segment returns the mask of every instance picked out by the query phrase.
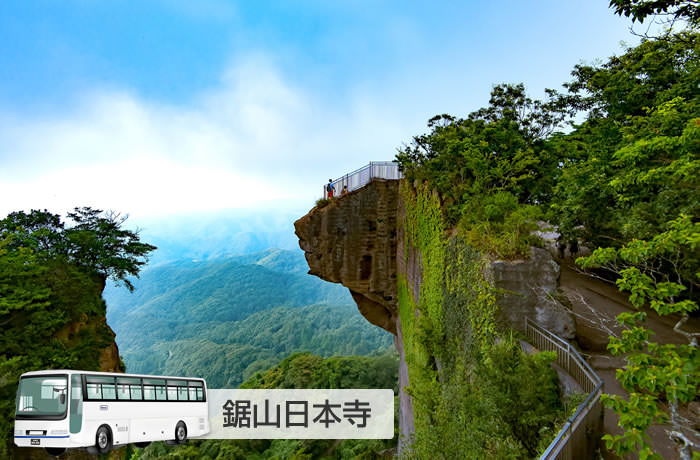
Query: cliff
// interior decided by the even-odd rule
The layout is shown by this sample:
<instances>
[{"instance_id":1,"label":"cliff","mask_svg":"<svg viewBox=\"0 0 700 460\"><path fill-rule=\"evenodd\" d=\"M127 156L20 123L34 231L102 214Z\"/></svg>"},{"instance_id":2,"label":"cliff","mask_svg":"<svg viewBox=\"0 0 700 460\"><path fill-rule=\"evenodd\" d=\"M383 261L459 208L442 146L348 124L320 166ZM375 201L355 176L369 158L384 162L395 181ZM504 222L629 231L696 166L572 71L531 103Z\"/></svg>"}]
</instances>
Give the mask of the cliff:
<instances>
[{"instance_id":1,"label":"cliff","mask_svg":"<svg viewBox=\"0 0 700 460\"><path fill-rule=\"evenodd\" d=\"M62 274L60 284L54 282L51 300L52 308L63 312L65 320L52 336L35 339L25 354L41 356L39 350L45 352L50 346L52 363L58 363L51 365L46 357L41 359L41 368L66 368L114 372L121 372L125 370L121 361L114 333L107 323L105 315L106 306L102 296L105 286L105 280L99 276L89 276L79 271L66 269ZM29 448L18 448L13 445L9 453L12 459L52 459L43 449ZM95 458L85 451L70 450L59 458L77 460ZM108 456L115 459L124 457L124 449L117 449ZM61 267L55 269L54 273L61 271Z\"/></svg>"},{"instance_id":2,"label":"cliff","mask_svg":"<svg viewBox=\"0 0 700 460\"><path fill-rule=\"evenodd\" d=\"M305 216L295 222L295 230L310 269L309 273L331 282L340 283L349 289L361 313L372 323L396 335L397 303L396 275L397 271L397 227L398 181L375 180L366 187L348 194L340 199L335 199L322 208L315 208Z\"/></svg>"},{"instance_id":3,"label":"cliff","mask_svg":"<svg viewBox=\"0 0 700 460\"><path fill-rule=\"evenodd\" d=\"M399 423L400 429L399 448L416 433L416 420L413 399L405 389L410 386L412 396L422 386L416 382L424 378L423 371L434 372L434 377L444 388L453 376L449 375L455 367L455 355L472 340L474 322L492 322L500 327L522 330L526 316L564 337L574 338L576 329L572 313L557 301L559 267L546 250L532 248L529 259L510 261L491 260L466 247L458 237L441 228L439 196L421 185L417 194L410 185L396 181L375 180L366 186L321 207L316 207L295 223L295 230L312 274L331 282L340 283L349 288L360 312L372 323L392 333L400 357L399 376ZM460 343L457 349L438 344L424 346L422 342L432 340L426 333L446 344ZM484 298L494 300L498 307L488 304L483 303Z\"/></svg>"}]
</instances>

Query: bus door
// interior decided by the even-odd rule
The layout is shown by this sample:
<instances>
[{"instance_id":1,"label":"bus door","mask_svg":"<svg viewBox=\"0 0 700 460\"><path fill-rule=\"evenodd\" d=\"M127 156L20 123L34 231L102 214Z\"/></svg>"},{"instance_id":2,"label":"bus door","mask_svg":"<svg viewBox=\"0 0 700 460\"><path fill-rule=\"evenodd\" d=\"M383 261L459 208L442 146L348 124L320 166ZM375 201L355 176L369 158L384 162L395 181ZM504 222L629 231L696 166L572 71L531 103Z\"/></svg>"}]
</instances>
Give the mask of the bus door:
<instances>
[{"instance_id":1,"label":"bus door","mask_svg":"<svg viewBox=\"0 0 700 460\"><path fill-rule=\"evenodd\" d=\"M73 374L71 377L70 404L69 415L69 426L71 434L76 434L80 432L82 428L83 410L82 385L82 379L80 374Z\"/></svg>"}]
</instances>

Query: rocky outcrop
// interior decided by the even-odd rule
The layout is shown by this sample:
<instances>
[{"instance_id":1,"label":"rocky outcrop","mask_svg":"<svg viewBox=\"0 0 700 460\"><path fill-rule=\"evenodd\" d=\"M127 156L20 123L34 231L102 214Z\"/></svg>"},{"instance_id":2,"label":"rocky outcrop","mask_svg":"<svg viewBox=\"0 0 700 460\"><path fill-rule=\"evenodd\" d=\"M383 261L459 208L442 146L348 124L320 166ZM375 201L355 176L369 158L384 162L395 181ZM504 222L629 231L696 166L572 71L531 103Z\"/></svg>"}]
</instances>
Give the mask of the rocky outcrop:
<instances>
[{"instance_id":1,"label":"rocky outcrop","mask_svg":"<svg viewBox=\"0 0 700 460\"><path fill-rule=\"evenodd\" d=\"M312 209L308 214L295 222L295 230L309 266L309 273L331 282L340 283L349 288L359 310L368 321L394 334L394 342L400 358L399 367L399 403L400 451L402 441L413 433L413 414L410 396L404 390L409 384L403 344L398 315L397 290L397 262L402 265L402 273L405 266L404 258L397 258L397 253L403 253L403 236L397 233L397 208L399 204L398 181L375 180L365 187L334 200L325 206ZM412 267L412 273L419 277L420 266L418 257Z\"/></svg>"},{"instance_id":2,"label":"rocky outcrop","mask_svg":"<svg viewBox=\"0 0 700 460\"><path fill-rule=\"evenodd\" d=\"M396 274L397 223L398 181L375 180L368 185L341 198L335 199L325 206L315 208L305 216L295 222L295 230L309 266L309 273L331 282L340 283L348 287L361 313L372 323L396 335L397 301Z\"/></svg>"},{"instance_id":3,"label":"rocky outcrop","mask_svg":"<svg viewBox=\"0 0 700 460\"><path fill-rule=\"evenodd\" d=\"M559 285L560 266L546 250L532 247L529 259L524 260L506 261L495 261L490 264L490 272L486 275L491 277L498 293L497 302L501 319L507 322L510 327L524 331L525 327L525 318L529 318L538 324L561 337L573 339L576 333L576 325L573 313L556 299Z\"/></svg>"},{"instance_id":4,"label":"rocky outcrop","mask_svg":"<svg viewBox=\"0 0 700 460\"><path fill-rule=\"evenodd\" d=\"M84 337L101 338L99 351L97 360L98 364L98 369L103 372L123 372L118 349L115 339L115 334L112 329L108 325L104 316L87 317L85 314L80 320L71 323L56 333L55 337L64 344L68 349L80 346Z\"/></svg>"}]
</instances>

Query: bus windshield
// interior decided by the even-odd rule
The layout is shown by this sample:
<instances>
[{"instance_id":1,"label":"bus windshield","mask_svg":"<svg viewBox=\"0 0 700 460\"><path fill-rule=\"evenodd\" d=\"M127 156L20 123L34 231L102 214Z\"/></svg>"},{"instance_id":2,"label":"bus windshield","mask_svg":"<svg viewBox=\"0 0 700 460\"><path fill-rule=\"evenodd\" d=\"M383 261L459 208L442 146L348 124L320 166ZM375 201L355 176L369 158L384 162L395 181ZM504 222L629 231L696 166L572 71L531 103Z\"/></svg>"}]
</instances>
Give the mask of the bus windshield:
<instances>
[{"instance_id":1,"label":"bus windshield","mask_svg":"<svg viewBox=\"0 0 700 460\"><path fill-rule=\"evenodd\" d=\"M67 376L63 375L37 376L24 377L20 379L16 403L16 419L61 419L65 417L67 405Z\"/></svg>"}]
</instances>

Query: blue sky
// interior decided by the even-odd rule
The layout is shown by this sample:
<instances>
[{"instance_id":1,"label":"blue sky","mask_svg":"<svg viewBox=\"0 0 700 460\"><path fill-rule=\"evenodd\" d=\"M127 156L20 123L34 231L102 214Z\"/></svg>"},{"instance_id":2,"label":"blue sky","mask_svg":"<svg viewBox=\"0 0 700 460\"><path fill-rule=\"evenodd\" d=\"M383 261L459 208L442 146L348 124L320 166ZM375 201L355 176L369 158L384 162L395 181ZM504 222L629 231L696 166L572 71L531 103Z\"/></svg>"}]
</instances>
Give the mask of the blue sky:
<instances>
[{"instance_id":1,"label":"blue sky","mask_svg":"<svg viewBox=\"0 0 700 460\"><path fill-rule=\"evenodd\" d=\"M250 208L269 211L305 212L320 194L322 183L374 160L392 159L398 146L425 130L425 120L438 113L466 114L486 104L493 83L523 81L533 97L542 97L544 87L559 87L576 63L603 59L621 51L620 42L637 43L628 30L629 20L612 15L605 1L398 2L327 1L232 2L221 0L156 0L147 2L90 0L0 1L0 197L0 216L17 209L47 208L60 213L80 204L112 209L142 218Z\"/></svg>"}]
</instances>

